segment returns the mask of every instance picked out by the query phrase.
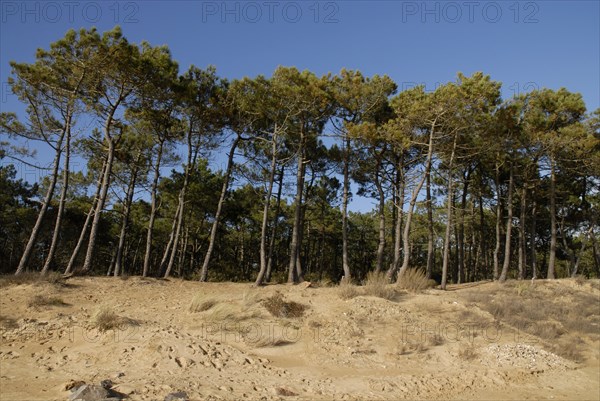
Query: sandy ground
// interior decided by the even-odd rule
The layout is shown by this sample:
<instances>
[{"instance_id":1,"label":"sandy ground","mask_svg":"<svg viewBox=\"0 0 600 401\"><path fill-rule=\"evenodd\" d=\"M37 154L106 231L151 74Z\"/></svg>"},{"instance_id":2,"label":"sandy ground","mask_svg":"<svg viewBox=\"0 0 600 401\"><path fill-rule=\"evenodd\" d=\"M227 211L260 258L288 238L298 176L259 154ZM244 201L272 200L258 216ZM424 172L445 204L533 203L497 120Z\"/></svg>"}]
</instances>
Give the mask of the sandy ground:
<instances>
[{"instance_id":1,"label":"sandy ground","mask_svg":"<svg viewBox=\"0 0 600 401\"><path fill-rule=\"evenodd\" d=\"M70 392L65 389L72 380L97 383L105 379L113 380L114 388L132 400L163 400L166 395L175 391L185 391L192 400L388 400L411 399L524 400L600 400L600 346L597 335L580 339L586 358L579 364L546 351L542 340L496 321L490 314L473 306L466 298L466 293L494 291L496 284L486 283L453 287L447 292L431 289L419 294L402 293L393 301L366 296L344 300L339 297L337 288L277 285L256 289L247 284L185 282L177 280L90 278L70 278L66 287L47 284L25 284L0 288L0 314L2 321L0 351L0 400L66 400ZM302 318L274 318L263 306L262 300L278 292L286 298L309 306ZM102 332L93 327L94 313L102 307L109 307L128 322L119 329ZM57 296L69 305L32 307L27 305L35 295ZM189 306L196 295L218 303L204 312L190 313ZM582 286L580 291L600 296L598 289Z\"/></svg>"}]
</instances>

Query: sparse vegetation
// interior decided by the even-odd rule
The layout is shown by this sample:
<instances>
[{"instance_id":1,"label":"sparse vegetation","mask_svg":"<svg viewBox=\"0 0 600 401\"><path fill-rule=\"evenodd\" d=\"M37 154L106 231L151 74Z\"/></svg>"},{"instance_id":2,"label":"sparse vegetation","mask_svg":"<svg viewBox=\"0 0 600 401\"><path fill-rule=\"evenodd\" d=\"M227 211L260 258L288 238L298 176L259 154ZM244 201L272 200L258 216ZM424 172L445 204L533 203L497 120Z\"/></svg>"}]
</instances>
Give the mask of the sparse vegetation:
<instances>
[{"instance_id":1,"label":"sparse vegetation","mask_svg":"<svg viewBox=\"0 0 600 401\"><path fill-rule=\"evenodd\" d=\"M27 272L17 275L6 275L0 276L0 288L2 287L14 285L24 285L28 284L32 285L39 284L65 285L65 277L61 274L57 272L49 272L46 274L42 275L36 272Z\"/></svg>"},{"instance_id":2,"label":"sparse vegetation","mask_svg":"<svg viewBox=\"0 0 600 401\"><path fill-rule=\"evenodd\" d=\"M358 287L347 280L342 280L339 285L338 287L338 291L337 291L340 298L345 299L345 300L354 298L360 295L360 291Z\"/></svg>"},{"instance_id":3,"label":"sparse vegetation","mask_svg":"<svg viewBox=\"0 0 600 401\"><path fill-rule=\"evenodd\" d=\"M389 300L393 300L397 296L397 292L395 286L389 283L389 280L385 272L373 272L368 273L363 289L365 295L373 296Z\"/></svg>"},{"instance_id":4,"label":"sparse vegetation","mask_svg":"<svg viewBox=\"0 0 600 401\"><path fill-rule=\"evenodd\" d=\"M444 344L446 342L445 341L444 337L439 334L435 334L433 335L428 337L428 342L430 346L439 346Z\"/></svg>"},{"instance_id":5,"label":"sparse vegetation","mask_svg":"<svg viewBox=\"0 0 600 401\"><path fill-rule=\"evenodd\" d=\"M399 288L407 290L413 292L417 292L422 291L433 286L427 278L425 272L421 269L407 269L398 280L397 284Z\"/></svg>"},{"instance_id":6,"label":"sparse vegetation","mask_svg":"<svg viewBox=\"0 0 600 401\"><path fill-rule=\"evenodd\" d=\"M273 316L281 318L298 318L303 316L304 312L307 308L307 306L293 301L286 301L281 293L277 293L263 301L263 305Z\"/></svg>"},{"instance_id":7,"label":"sparse vegetation","mask_svg":"<svg viewBox=\"0 0 600 401\"><path fill-rule=\"evenodd\" d=\"M92 319L91 326L95 328L102 332L119 329L129 324L135 323L130 319L124 318L116 314L111 307L104 305L99 308L93 316Z\"/></svg>"},{"instance_id":8,"label":"sparse vegetation","mask_svg":"<svg viewBox=\"0 0 600 401\"><path fill-rule=\"evenodd\" d=\"M219 302L214 298L201 293L199 293L193 298L191 303L189 307L189 311L193 313L206 311L210 309Z\"/></svg>"},{"instance_id":9,"label":"sparse vegetation","mask_svg":"<svg viewBox=\"0 0 600 401\"><path fill-rule=\"evenodd\" d=\"M36 295L29 301L28 306L34 308L39 308L45 306L69 306L69 304L65 302L62 298L54 296Z\"/></svg>"},{"instance_id":10,"label":"sparse vegetation","mask_svg":"<svg viewBox=\"0 0 600 401\"><path fill-rule=\"evenodd\" d=\"M585 361L582 350L581 344L583 340L577 337L570 341L562 341L555 344L552 348L552 352L566 359L573 361L577 363L581 363Z\"/></svg>"},{"instance_id":11,"label":"sparse vegetation","mask_svg":"<svg viewBox=\"0 0 600 401\"><path fill-rule=\"evenodd\" d=\"M254 319L260 317L262 315L259 309L254 308L250 309L241 307L237 304L229 302L223 302L217 304L211 308L203 315L203 319L208 322L236 322Z\"/></svg>"},{"instance_id":12,"label":"sparse vegetation","mask_svg":"<svg viewBox=\"0 0 600 401\"><path fill-rule=\"evenodd\" d=\"M250 338L244 337L246 341L245 342L252 347L259 348L274 347L286 345L293 344L294 342L271 335L263 335L258 338Z\"/></svg>"},{"instance_id":13,"label":"sparse vegetation","mask_svg":"<svg viewBox=\"0 0 600 401\"><path fill-rule=\"evenodd\" d=\"M18 325L15 319L1 315L0 316L0 327L6 329L13 329L18 327Z\"/></svg>"},{"instance_id":14,"label":"sparse vegetation","mask_svg":"<svg viewBox=\"0 0 600 401\"><path fill-rule=\"evenodd\" d=\"M467 361L471 361L475 359L479 356L479 353L471 346L467 344L462 344L462 347L459 349L458 354L459 358Z\"/></svg>"}]
</instances>

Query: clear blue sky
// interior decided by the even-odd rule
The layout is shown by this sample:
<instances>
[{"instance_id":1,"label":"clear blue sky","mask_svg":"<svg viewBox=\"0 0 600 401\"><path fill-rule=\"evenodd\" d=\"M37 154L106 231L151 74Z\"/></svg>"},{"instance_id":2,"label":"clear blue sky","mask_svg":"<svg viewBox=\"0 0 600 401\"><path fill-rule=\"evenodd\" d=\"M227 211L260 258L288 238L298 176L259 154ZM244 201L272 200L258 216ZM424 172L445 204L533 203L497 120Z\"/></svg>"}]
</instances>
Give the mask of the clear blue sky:
<instances>
[{"instance_id":1,"label":"clear blue sky","mask_svg":"<svg viewBox=\"0 0 600 401\"><path fill-rule=\"evenodd\" d=\"M468 74L481 70L504 83L503 97L535 88L565 88L583 95L589 111L600 107L600 1L317 1L98 1L94 2L80 1L1 1L0 9L0 53L1 111L16 111L22 109L6 85L10 60L25 62L33 61L36 47L46 48L69 29L96 26L101 32L119 24L130 41L148 40L152 45L167 44L183 71L192 63L200 67L215 65L220 75L229 78L270 74L278 65L293 66L320 74L338 72L341 68L358 69L367 75L386 74L393 78L401 88L423 83L431 91L439 84L453 80L458 71Z\"/></svg>"}]
</instances>

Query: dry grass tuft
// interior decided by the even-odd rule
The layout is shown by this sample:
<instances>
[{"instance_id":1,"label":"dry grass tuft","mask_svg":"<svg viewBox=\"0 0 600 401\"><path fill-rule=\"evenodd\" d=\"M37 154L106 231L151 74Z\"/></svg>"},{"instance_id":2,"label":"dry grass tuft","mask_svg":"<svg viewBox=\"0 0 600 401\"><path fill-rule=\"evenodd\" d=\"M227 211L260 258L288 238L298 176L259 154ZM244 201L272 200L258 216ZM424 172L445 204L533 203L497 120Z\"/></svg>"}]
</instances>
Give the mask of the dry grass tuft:
<instances>
[{"instance_id":1,"label":"dry grass tuft","mask_svg":"<svg viewBox=\"0 0 600 401\"><path fill-rule=\"evenodd\" d=\"M218 322L232 322L230 321L239 322L254 319L262 316L261 311L257 309L251 309L243 308L233 303L223 302L225 303L220 303L211 308L207 312L203 317L204 321L217 323Z\"/></svg>"},{"instance_id":2,"label":"dry grass tuft","mask_svg":"<svg viewBox=\"0 0 600 401\"><path fill-rule=\"evenodd\" d=\"M114 312L111 307L105 305L100 307L93 316L92 319L91 326L95 328L102 332L113 330L120 329L128 325L136 323L133 320L126 318L121 317Z\"/></svg>"},{"instance_id":3,"label":"dry grass tuft","mask_svg":"<svg viewBox=\"0 0 600 401\"><path fill-rule=\"evenodd\" d=\"M281 318L298 318L303 316L304 312L307 308L307 306L293 301L286 301L281 293L277 293L272 296L267 298L263 301L263 305L273 316Z\"/></svg>"},{"instance_id":4,"label":"dry grass tuft","mask_svg":"<svg viewBox=\"0 0 600 401\"><path fill-rule=\"evenodd\" d=\"M1 327L5 329L14 329L19 327L18 324L15 319L0 315L0 327Z\"/></svg>"},{"instance_id":5,"label":"dry grass tuft","mask_svg":"<svg viewBox=\"0 0 600 401\"><path fill-rule=\"evenodd\" d=\"M42 295L36 295L29 301L28 306L32 308L38 308L46 306L69 306L69 304L63 301L61 298L57 297Z\"/></svg>"},{"instance_id":6,"label":"dry grass tuft","mask_svg":"<svg viewBox=\"0 0 600 401\"><path fill-rule=\"evenodd\" d=\"M438 334L434 334L428 338L428 342L430 346L439 346L444 344L446 342L445 341L444 337Z\"/></svg>"},{"instance_id":7,"label":"dry grass tuft","mask_svg":"<svg viewBox=\"0 0 600 401\"><path fill-rule=\"evenodd\" d=\"M581 345L582 339L578 338L571 341L563 341L554 345L552 348L552 352L566 359L573 361L577 363L581 363L585 361L585 358L583 354Z\"/></svg>"},{"instance_id":8,"label":"dry grass tuft","mask_svg":"<svg viewBox=\"0 0 600 401\"><path fill-rule=\"evenodd\" d=\"M373 296L389 300L393 300L397 294L395 286L391 285L387 276L385 272L371 272L367 274L367 278L363 287L365 295Z\"/></svg>"},{"instance_id":9,"label":"dry grass tuft","mask_svg":"<svg viewBox=\"0 0 600 401\"><path fill-rule=\"evenodd\" d=\"M342 299L346 300L354 298L360 295L360 291L358 287L353 284L348 280L342 280L339 285L337 290L338 296Z\"/></svg>"},{"instance_id":10,"label":"dry grass tuft","mask_svg":"<svg viewBox=\"0 0 600 401\"><path fill-rule=\"evenodd\" d=\"M460 350L459 348L458 354L459 358L463 359L464 360L471 361L475 359L479 356L478 352L472 347L465 344L465 346L464 344Z\"/></svg>"},{"instance_id":11,"label":"dry grass tuft","mask_svg":"<svg viewBox=\"0 0 600 401\"><path fill-rule=\"evenodd\" d=\"M189 307L189 311L193 313L206 311L210 309L217 304L219 304L217 300L204 294L200 294L195 295Z\"/></svg>"},{"instance_id":12,"label":"dry grass tuft","mask_svg":"<svg viewBox=\"0 0 600 401\"><path fill-rule=\"evenodd\" d=\"M250 308L256 305L260 302L260 296L261 294L257 291L258 290L254 288L250 290L246 290L243 294L242 299L243 306L246 308Z\"/></svg>"},{"instance_id":13,"label":"dry grass tuft","mask_svg":"<svg viewBox=\"0 0 600 401\"><path fill-rule=\"evenodd\" d=\"M295 343L285 339L279 338L273 335L268 335L266 336L261 336L257 339L246 339L246 344L255 348L262 348L282 346L287 345Z\"/></svg>"},{"instance_id":14,"label":"dry grass tuft","mask_svg":"<svg viewBox=\"0 0 600 401\"><path fill-rule=\"evenodd\" d=\"M15 274L0 276L0 288L14 285L37 284L42 284L46 283L56 285L65 285L65 277L61 274L57 272L49 272L44 275L42 275L36 272L28 272L18 275L13 275Z\"/></svg>"},{"instance_id":15,"label":"dry grass tuft","mask_svg":"<svg viewBox=\"0 0 600 401\"><path fill-rule=\"evenodd\" d=\"M397 284L399 288L407 290L413 292L419 292L432 287L430 280L427 279L426 274L423 269L407 269L398 279Z\"/></svg>"}]
</instances>

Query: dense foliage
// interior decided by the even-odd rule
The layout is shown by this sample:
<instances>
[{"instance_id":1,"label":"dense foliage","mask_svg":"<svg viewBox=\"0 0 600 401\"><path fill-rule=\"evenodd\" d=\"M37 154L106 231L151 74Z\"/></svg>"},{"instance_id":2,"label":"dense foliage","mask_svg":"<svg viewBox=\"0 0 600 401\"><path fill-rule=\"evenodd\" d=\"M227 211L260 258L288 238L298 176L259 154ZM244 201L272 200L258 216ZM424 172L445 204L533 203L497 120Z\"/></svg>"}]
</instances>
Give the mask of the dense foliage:
<instances>
[{"instance_id":1,"label":"dense foliage","mask_svg":"<svg viewBox=\"0 0 600 401\"><path fill-rule=\"evenodd\" d=\"M167 47L129 43L117 28L102 35L93 30L70 31L47 50L38 50L34 64L12 62L11 89L28 108L23 115L2 112L0 151L0 253L2 273L31 271L125 275L175 276L204 280L282 281L364 279L369 271L383 271L393 280L411 268L421 268L442 284L487 279L576 276L600 276L600 249L597 241L600 204L600 109L588 114L581 95L565 90L539 90L502 100L500 83L481 73L459 77L429 93L419 86L398 93L395 83L387 76L364 77L358 70L320 77L310 72L280 66L271 76L229 81L218 76L214 68L200 69L193 66L181 74ZM48 176L33 184L19 179L17 167L33 157L31 143L55 156ZM372 199L375 209L367 213L348 210L353 193ZM88 164L73 172L76 157Z\"/></svg>"}]
</instances>

